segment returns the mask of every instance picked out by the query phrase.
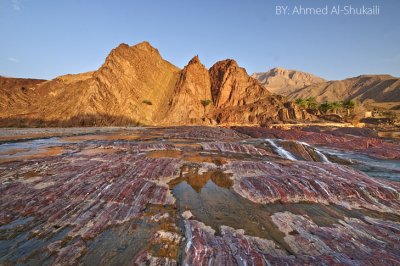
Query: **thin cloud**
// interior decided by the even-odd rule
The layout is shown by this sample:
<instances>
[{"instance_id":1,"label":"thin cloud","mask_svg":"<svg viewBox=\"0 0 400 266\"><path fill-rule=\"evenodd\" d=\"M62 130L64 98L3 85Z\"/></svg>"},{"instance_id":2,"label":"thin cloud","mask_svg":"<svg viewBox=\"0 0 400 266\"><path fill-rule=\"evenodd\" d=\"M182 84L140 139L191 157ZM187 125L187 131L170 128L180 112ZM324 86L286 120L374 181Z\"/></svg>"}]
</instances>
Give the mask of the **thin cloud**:
<instances>
[{"instance_id":1,"label":"thin cloud","mask_svg":"<svg viewBox=\"0 0 400 266\"><path fill-rule=\"evenodd\" d=\"M18 62L18 60L16 58L10 57L6 59L9 61L12 62Z\"/></svg>"},{"instance_id":2,"label":"thin cloud","mask_svg":"<svg viewBox=\"0 0 400 266\"><path fill-rule=\"evenodd\" d=\"M13 0L11 1L12 5L12 6L15 11L17 11L21 10L21 5L19 1L20 0Z\"/></svg>"}]
</instances>

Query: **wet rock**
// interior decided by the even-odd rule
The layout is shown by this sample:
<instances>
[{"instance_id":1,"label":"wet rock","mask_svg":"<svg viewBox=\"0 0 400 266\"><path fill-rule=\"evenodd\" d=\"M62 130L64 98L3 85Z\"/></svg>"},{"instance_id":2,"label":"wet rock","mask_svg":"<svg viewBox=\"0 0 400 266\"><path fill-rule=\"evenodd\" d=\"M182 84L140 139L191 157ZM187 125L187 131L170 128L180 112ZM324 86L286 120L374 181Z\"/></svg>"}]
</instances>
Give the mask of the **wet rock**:
<instances>
[{"instance_id":1,"label":"wet rock","mask_svg":"<svg viewBox=\"0 0 400 266\"><path fill-rule=\"evenodd\" d=\"M313 202L327 204L337 204L349 208L367 208L372 210L396 213L400 214L400 196L399 192L400 187L399 183L382 180L377 180L370 177L351 168L335 164L325 164L310 162L293 162L287 163L283 162L279 163L273 162L242 162L232 161L229 166L225 166L228 173L228 167L233 174L234 182L233 188L238 193L256 203L270 203L278 201L283 202Z\"/></svg>"},{"instance_id":2,"label":"wet rock","mask_svg":"<svg viewBox=\"0 0 400 266\"><path fill-rule=\"evenodd\" d=\"M332 227L319 227L305 216L295 215L289 212L275 213L272 218L282 232L286 233L285 240L296 255L308 255L322 258L327 255L335 257L338 263L347 265L362 264L367 264L378 265L384 263L395 265L400 263L400 255L397 251L400 241L398 237L400 228L400 223L387 221L365 217L365 221L354 218L348 218ZM393 235L398 236L393 238Z\"/></svg>"},{"instance_id":3,"label":"wet rock","mask_svg":"<svg viewBox=\"0 0 400 266\"><path fill-rule=\"evenodd\" d=\"M211 228L198 221L192 220L185 220L185 226L186 246L185 248L186 256L184 260L184 264L191 265L260 265L266 265L266 254L277 256L288 255L284 250L278 248L273 241L263 239L256 237L246 236L242 230L238 230L225 226L221 227L221 236L216 236L215 231Z\"/></svg>"},{"instance_id":4,"label":"wet rock","mask_svg":"<svg viewBox=\"0 0 400 266\"><path fill-rule=\"evenodd\" d=\"M211 127L197 127L183 127L178 130L175 128L167 128L165 131L165 137L172 138L183 138L192 139L215 140L224 140L222 141L231 140L239 140L244 139L249 137L228 128L218 127L213 128Z\"/></svg>"},{"instance_id":5,"label":"wet rock","mask_svg":"<svg viewBox=\"0 0 400 266\"><path fill-rule=\"evenodd\" d=\"M186 211L184 211L181 215L184 219L188 220L193 217L193 214L188 210Z\"/></svg>"},{"instance_id":6,"label":"wet rock","mask_svg":"<svg viewBox=\"0 0 400 266\"><path fill-rule=\"evenodd\" d=\"M201 143L202 148L207 151L229 152L234 153L242 153L250 155L260 155L258 156L272 155L272 154L263 149L254 147L253 145L228 142L204 142L206 143Z\"/></svg>"},{"instance_id":7,"label":"wet rock","mask_svg":"<svg viewBox=\"0 0 400 266\"><path fill-rule=\"evenodd\" d=\"M132 263L132 265L158 265L173 266L178 265L176 261L172 259L164 257L154 257L151 253L147 251L142 251L144 252L140 253Z\"/></svg>"},{"instance_id":8,"label":"wet rock","mask_svg":"<svg viewBox=\"0 0 400 266\"><path fill-rule=\"evenodd\" d=\"M288 245L288 249L282 249L272 241L255 237L247 236L243 230L238 230L225 226L221 226L221 235L216 235L214 230L200 222L193 220L185 220L186 250L185 264L194 265L280 265L286 264L293 265L313 265L317 264L342 265L387 264L398 265L400 257L396 249L399 244L399 238L395 237L387 241L383 239L389 235L398 235L400 224L366 217L367 222L353 218L342 221L333 227L320 227L304 216L285 212L272 215L273 221L285 235L284 240Z\"/></svg>"},{"instance_id":9,"label":"wet rock","mask_svg":"<svg viewBox=\"0 0 400 266\"><path fill-rule=\"evenodd\" d=\"M115 136L97 138L88 136L75 142L62 145L63 154L20 159L0 164L0 236L1 242L0 263L27 264L35 263L62 264L85 264L90 262L99 264L202 265L322 265L399 264L399 251L400 183L388 180L372 178L353 168L319 160L317 150L305 143L275 139L294 132L254 130L249 131L266 135L296 157L292 160L277 152L262 139L252 139L231 129L199 127L143 128L126 134L134 135L134 140ZM331 136L349 140L347 136ZM307 135L298 134L300 141Z\"/></svg>"},{"instance_id":10,"label":"wet rock","mask_svg":"<svg viewBox=\"0 0 400 266\"><path fill-rule=\"evenodd\" d=\"M400 159L400 145L388 142L383 139L368 137L345 135L335 135L327 133L323 133L304 131L296 129L288 130L284 130L255 127L236 127L235 129L239 132L257 138L276 138L280 139L301 141L309 144L318 145L339 149L353 151L385 159Z\"/></svg>"},{"instance_id":11,"label":"wet rock","mask_svg":"<svg viewBox=\"0 0 400 266\"><path fill-rule=\"evenodd\" d=\"M72 229L68 234L69 239L79 239L75 242L67 241L60 247L55 264L70 260L74 261L85 249L85 240L93 239L108 228L131 220L141 218L143 214L147 204L172 205L175 200L172 196L166 184L172 178L179 166L178 160L166 158L147 158L143 155L137 154L96 154L96 156L69 156L9 164L10 170L5 174L11 176L27 170L35 169L42 178L32 182L25 182L1 183L0 188L2 195L0 199L0 206L2 217L8 217L3 222L22 216L32 216L43 222L36 232L36 237L48 237L54 234L54 228L63 228L70 225Z\"/></svg>"}]
</instances>

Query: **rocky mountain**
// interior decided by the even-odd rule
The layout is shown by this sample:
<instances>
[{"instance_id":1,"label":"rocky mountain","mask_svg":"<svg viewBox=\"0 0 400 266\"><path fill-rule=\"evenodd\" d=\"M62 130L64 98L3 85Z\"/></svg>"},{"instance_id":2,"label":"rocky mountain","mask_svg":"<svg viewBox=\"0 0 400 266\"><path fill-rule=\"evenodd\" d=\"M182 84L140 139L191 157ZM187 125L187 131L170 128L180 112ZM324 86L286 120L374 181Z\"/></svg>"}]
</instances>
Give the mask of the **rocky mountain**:
<instances>
[{"instance_id":1,"label":"rocky mountain","mask_svg":"<svg viewBox=\"0 0 400 266\"><path fill-rule=\"evenodd\" d=\"M318 77L311 74L299 71L293 70L288 70L280 67L276 67L266 72L259 72L252 75L253 78L258 79L261 84L273 93L283 95L287 95L295 90L303 88L307 86L312 85L321 84L327 81L322 78Z\"/></svg>"},{"instance_id":2,"label":"rocky mountain","mask_svg":"<svg viewBox=\"0 0 400 266\"><path fill-rule=\"evenodd\" d=\"M211 83L209 72L201 62L197 55L194 58L190 60L188 64L181 72L174 88L174 91L170 101L168 111L165 115L164 122L178 124L199 124L203 123L202 117L203 117L210 107L202 104L202 101L211 101L212 98L210 89Z\"/></svg>"},{"instance_id":3,"label":"rocky mountain","mask_svg":"<svg viewBox=\"0 0 400 266\"><path fill-rule=\"evenodd\" d=\"M353 99L362 102L366 100L372 100L378 102L387 102L400 101L400 79L389 75L363 75L343 80L331 81L327 81L321 78L308 73L280 68L274 68L266 72L255 73L251 76L255 78L266 88L274 93L286 96L290 100L301 98L315 97L319 102L330 101L340 101Z\"/></svg>"},{"instance_id":4,"label":"rocky mountain","mask_svg":"<svg viewBox=\"0 0 400 266\"><path fill-rule=\"evenodd\" d=\"M45 80L35 79L13 78L6 77L0 76L0 110L9 110L7 109L19 110L19 112L23 112L25 106L29 105L29 98L28 96L30 91L32 91L35 86L41 83L45 82Z\"/></svg>"},{"instance_id":5,"label":"rocky mountain","mask_svg":"<svg viewBox=\"0 0 400 266\"><path fill-rule=\"evenodd\" d=\"M2 86L1 96L7 104L0 105L0 126L76 126L109 125L130 125L139 123L149 125L214 124L218 123L241 124L260 124L275 120L308 119L312 117L304 114L293 105L285 104L286 100L282 97L273 95L234 61L230 59L218 62L208 70L201 63L197 55L182 70L162 58L159 52L146 41L133 46L122 44L112 50L101 67L95 71L78 74L61 76L52 80L37 82L21 93L22 88L15 90L10 90Z\"/></svg>"},{"instance_id":6,"label":"rocky mountain","mask_svg":"<svg viewBox=\"0 0 400 266\"><path fill-rule=\"evenodd\" d=\"M326 101L340 101L352 99L362 102L369 99L378 102L391 102L400 101L400 79L389 75L362 75L357 77L336 81L330 81L322 83L310 85L293 91L286 95L291 99L304 98L312 96L321 102Z\"/></svg>"}]
</instances>

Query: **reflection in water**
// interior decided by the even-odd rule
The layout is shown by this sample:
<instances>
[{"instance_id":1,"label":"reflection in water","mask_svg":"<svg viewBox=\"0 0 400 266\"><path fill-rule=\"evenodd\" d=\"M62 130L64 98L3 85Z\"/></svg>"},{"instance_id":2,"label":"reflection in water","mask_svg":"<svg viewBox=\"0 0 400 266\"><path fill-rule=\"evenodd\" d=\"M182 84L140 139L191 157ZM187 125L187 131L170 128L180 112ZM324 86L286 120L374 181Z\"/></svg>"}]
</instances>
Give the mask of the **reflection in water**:
<instances>
[{"instance_id":1,"label":"reflection in water","mask_svg":"<svg viewBox=\"0 0 400 266\"><path fill-rule=\"evenodd\" d=\"M367 216L397 221L400 218L396 215L376 212L362 209L358 210L356 209L348 210L341 206L310 203L283 204L278 202L271 204L256 204L236 194L231 187L232 181L227 173L217 170L211 170L200 175L196 167L184 166L180 177L170 182L169 185L173 192L176 202L178 213L182 213L187 210L190 210L195 219L213 228L218 235L220 226L225 225L238 229L243 229L247 235L255 236L272 240L276 243L283 249L290 253L291 251L284 240L284 235L271 220L271 215L277 212L283 212L288 211L295 214L308 216L319 226L325 226L332 227L345 217L353 217L361 219Z\"/></svg>"},{"instance_id":2,"label":"reflection in water","mask_svg":"<svg viewBox=\"0 0 400 266\"><path fill-rule=\"evenodd\" d=\"M227 174L218 169L216 170L210 170L206 172L199 173L199 169L195 167L183 166L181 170L180 177L171 181L169 184L170 187L173 188L180 183L185 182L191 186L193 190L194 190L199 194L203 188L208 182L210 180L219 187L224 188L229 188L233 185L233 181L228 177L232 174Z\"/></svg>"},{"instance_id":3,"label":"reflection in water","mask_svg":"<svg viewBox=\"0 0 400 266\"><path fill-rule=\"evenodd\" d=\"M129 221L113 227L109 228L94 239L88 242L88 250L82 259L83 265L134 265L133 260L138 253L145 249L149 251L155 256L159 256L168 257L176 260L178 255L178 246L169 244L168 253L159 245L153 239L154 234L159 230L174 232L178 229L175 225L175 210L168 206L162 206L149 204L144 212L144 217L141 219ZM156 215L166 217L158 220L153 220Z\"/></svg>"},{"instance_id":4,"label":"reflection in water","mask_svg":"<svg viewBox=\"0 0 400 266\"><path fill-rule=\"evenodd\" d=\"M49 156L53 156L62 154L64 150L62 147L41 147L37 149L23 149L13 150L13 152L10 152L6 154L0 154L0 163L15 161L20 160L32 159L44 157Z\"/></svg>"},{"instance_id":5,"label":"reflection in water","mask_svg":"<svg viewBox=\"0 0 400 266\"><path fill-rule=\"evenodd\" d=\"M119 265L132 264L132 258L144 249L150 250L156 256L177 258L179 246L171 242L167 248L163 246L166 242L151 243L151 239L158 230L181 234L176 227L178 215L189 209L196 219L215 229L218 235L220 226L225 225L238 229L244 229L245 234L273 240L283 249L291 253L290 247L284 241L284 234L280 232L270 218L274 213L288 211L294 214L306 215L318 225L332 227L346 217L356 217L362 220L365 215L398 221L399 216L364 210L349 210L339 206L306 203L288 204L275 203L262 205L251 202L234 192L232 175L223 171L219 168L232 160L273 160L279 157L259 156L231 153L218 153L201 151L201 146L186 139L168 139L167 141L182 150L160 150L147 152L146 156L153 158L181 158L186 165L182 166L179 177L168 183L176 200L176 210L171 206L146 206L144 218L127 221L104 231L97 237L87 242L86 252L79 261L83 264L92 265L110 264ZM44 238L35 237L31 232L43 230L42 225L43 221L38 221L31 217L23 217L0 227L0 263L17 262L42 265L50 263L54 257L45 250L48 245L59 240L66 241L74 241L66 236L71 228L48 228L49 234ZM112 153L118 151L118 148L107 149L97 146L99 140L129 140L131 144L146 140L161 139L163 135L157 131L153 134L124 136L117 135L100 136L92 135L70 138L53 138L5 144L0 144L0 162L61 154L74 142L92 141L90 147L83 145L75 156L84 155L88 157L103 153ZM283 141L270 143L270 148L276 148L275 152L288 159L288 153L295 159L303 159L310 155L311 160L327 162L324 153L336 156L355 162L351 165L375 177L382 177L400 181L400 162L396 161L373 159L367 156L354 153L323 149L323 153L305 143ZM34 169L23 173L19 182L32 183L42 179L41 174ZM158 221L151 220L154 215L168 213L168 218ZM39 189L53 184L52 182L42 183L33 188ZM217 168L206 170L201 167L212 163ZM335 162L344 163L348 161L337 160ZM257 140L260 145L265 140Z\"/></svg>"}]
</instances>

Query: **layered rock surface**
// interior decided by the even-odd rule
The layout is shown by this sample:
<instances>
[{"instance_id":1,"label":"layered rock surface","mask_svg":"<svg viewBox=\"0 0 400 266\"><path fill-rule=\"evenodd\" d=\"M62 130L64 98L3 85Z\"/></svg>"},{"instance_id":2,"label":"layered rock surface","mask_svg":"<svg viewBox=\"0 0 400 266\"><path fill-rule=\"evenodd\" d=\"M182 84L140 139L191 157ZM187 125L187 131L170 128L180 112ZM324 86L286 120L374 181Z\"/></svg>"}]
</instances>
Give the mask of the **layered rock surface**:
<instances>
[{"instance_id":1,"label":"layered rock surface","mask_svg":"<svg viewBox=\"0 0 400 266\"><path fill-rule=\"evenodd\" d=\"M282 144L292 140L282 140L275 144L288 149L295 158L289 158L264 138L249 138L250 130L206 127L170 127L166 128L136 128L78 136L9 142L0 146L0 264L92 264L219 265L283 265L338 264L342 265L383 264L400 264L400 183L381 178L373 178L349 165L321 160L304 154L319 151L310 145L300 152Z\"/></svg>"},{"instance_id":2,"label":"layered rock surface","mask_svg":"<svg viewBox=\"0 0 400 266\"><path fill-rule=\"evenodd\" d=\"M400 146L396 143L392 143L376 137L371 137L357 136L345 134L334 134L319 132L312 132L298 129L286 130L282 130L256 127L237 127L236 130L244 134L247 134L252 137L259 138L270 138L277 139L294 140L317 145L352 151L355 151L378 158L391 159L400 159Z\"/></svg>"}]
</instances>

